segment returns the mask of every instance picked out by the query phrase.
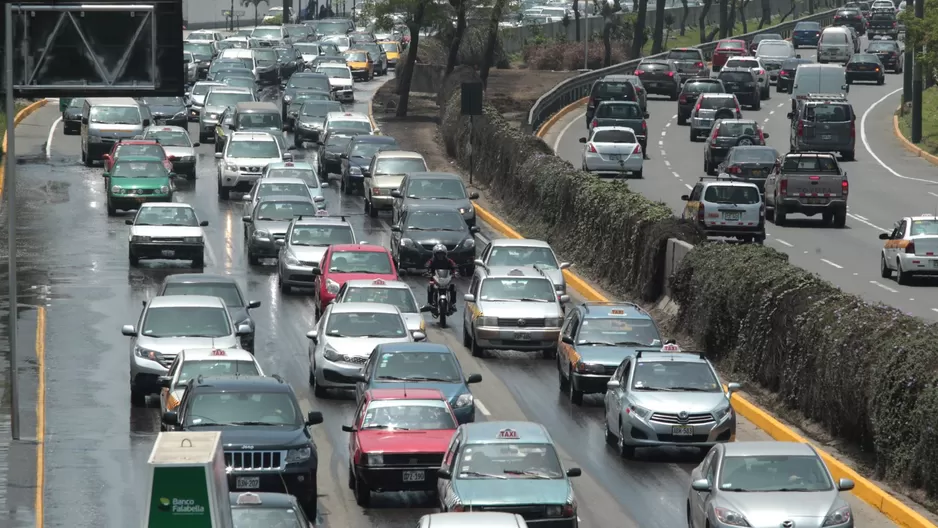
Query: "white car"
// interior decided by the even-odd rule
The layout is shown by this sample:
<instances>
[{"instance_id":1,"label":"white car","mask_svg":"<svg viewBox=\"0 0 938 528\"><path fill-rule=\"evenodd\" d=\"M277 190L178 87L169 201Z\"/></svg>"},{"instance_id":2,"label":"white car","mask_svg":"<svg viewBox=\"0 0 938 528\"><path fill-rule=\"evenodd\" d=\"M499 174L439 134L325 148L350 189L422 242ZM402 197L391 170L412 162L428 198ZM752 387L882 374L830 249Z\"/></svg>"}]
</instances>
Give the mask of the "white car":
<instances>
[{"instance_id":1,"label":"white car","mask_svg":"<svg viewBox=\"0 0 938 528\"><path fill-rule=\"evenodd\" d=\"M644 154L634 130L627 127L610 126L593 128L588 138L580 138L580 142L585 144L582 159L582 169L587 172L621 176L628 174L639 178L643 178L643 162Z\"/></svg>"},{"instance_id":2,"label":"white car","mask_svg":"<svg viewBox=\"0 0 938 528\"><path fill-rule=\"evenodd\" d=\"M318 209L325 209L325 198L320 187L309 187L303 179L290 177L262 177L254 186L249 193L244 195L243 199L247 204L246 211L252 211L259 201L264 198L274 196L284 196L307 197L315 203ZM320 186L327 187L328 183L323 182Z\"/></svg>"},{"instance_id":3,"label":"white car","mask_svg":"<svg viewBox=\"0 0 938 528\"><path fill-rule=\"evenodd\" d=\"M354 98L353 77L350 69L346 64L332 63L325 63L318 66L316 70L317 72L326 74L328 76L331 89L338 101L346 103L354 103Z\"/></svg>"},{"instance_id":4,"label":"white car","mask_svg":"<svg viewBox=\"0 0 938 528\"><path fill-rule=\"evenodd\" d=\"M334 44L340 53L344 53L350 49L351 45L351 41L349 37L342 35L334 35L323 38L322 41Z\"/></svg>"},{"instance_id":5,"label":"white car","mask_svg":"<svg viewBox=\"0 0 938 528\"><path fill-rule=\"evenodd\" d=\"M353 129L360 130L362 135L373 135L378 132L370 118L366 115L362 113L350 112L328 112L324 124L324 130L343 129Z\"/></svg>"},{"instance_id":6,"label":"white car","mask_svg":"<svg viewBox=\"0 0 938 528\"><path fill-rule=\"evenodd\" d=\"M938 217L928 214L919 216L906 217L897 222L891 233L882 233L879 238L886 241L882 250L880 268L882 278L890 278L895 270L897 283L907 286L915 275L938 276Z\"/></svg>"},{"instance_id":7,"label":"white car","mask_svg":"<svg viewBox=\"0 0 938 528\"><path fill-rule=\"evenodd\" d=\"M192 206L184 203L170 202L153 202L142 204L134 219L125 221L131 228L128 237L130 266L137 266L142 259L192 260L193 267L200 268L204 266L205 237L203 227L208 225L208 221L199 221Z\"/></svg>"},{"instance_id":8,"label":"white car","mask_svg":"<svg viewBox=\"0 0 938 528\"><path fill-rule=\"evenodd\" d=\"M186 51L183 56L186 68L186 82L191 85L197 81L198 77L198 63L191 52Z\"/></svg>"},{"instance_id":9,"label":"white car","mask_svg":"<svg viewBox=\"0 0 938 528\"><path fill-rule=\"evenodd\" d=\"M425 332L425 321L422 314L430 311L429 305L422 306L418 303L413 291L407 283L401 281L378 279L360 279L356 280L350 280L343 284L335 298L335 303L360 302L390 304L398 307L407 323L408 329L412 332Z\"/></svg>"},{"instance_id":10,"label":"white car","mask_svg":"<svg viewBox=\"0 0 938 528\"><path fill-rule=\"evenodd\" d=\"M230 191L241 192L248 192L261 177L267 165L285 160L292 161L292 153L285 152L275 137L270 132L238 131L232 133L225 145L224 151L215 153L215 157L218 161L218 194L221 199L228 199Z\"/></svg>"},{"instance_id":11,"label":"white car","mask_svg":"<svg viewBox=\"0 0 938 528\"><path fill-rule=\"evenodd\" d=\"M725 64L723 68L747 68L751 69L756 77L760 87L760 97L764 100L769 98L770 94L770 76L760 58L746 57L730 57Z\"/></svg>"},{"instance_id":12,"label":"white car","mask_svg":"<svg viewBox=\"0 0 938 528\"><path fill-rule=\"evenodd\" d=\"M143 135L143 139L153 139L159 142L173 166L173 172L184 176L191 181L196 178L196 157L195 148L200 146L199 142L193 143L190 138L186 129L176 126L151 126L146 128Z\"/></svg>"},{"instance_id":13,"label":"white car","mask_svg":"<svg viewBox=\"0 0 938 528\"><path fill-rule=\"evenodd\" d=\"M326 389L353 389L356 385L358 376L376 346L380 344L422 341L427 338L423 332L411 332L404 317L398 308L390 304L360 303L330 303L320 318L316 328L306 334L310 340L309 353L310 366L309 381L316 397L327 397Z\"/></svg>"}]
</instances>

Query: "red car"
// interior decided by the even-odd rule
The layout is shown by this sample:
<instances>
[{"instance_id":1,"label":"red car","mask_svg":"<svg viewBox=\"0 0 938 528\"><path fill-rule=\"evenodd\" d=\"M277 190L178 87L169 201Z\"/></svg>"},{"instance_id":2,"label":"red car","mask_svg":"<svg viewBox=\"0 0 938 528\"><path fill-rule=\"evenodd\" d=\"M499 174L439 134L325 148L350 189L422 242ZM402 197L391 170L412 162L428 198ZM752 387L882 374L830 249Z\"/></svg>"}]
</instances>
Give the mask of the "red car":
<instances>
[{"instance_id":1,"label":"red car","mask_svg":"<svg viewBox=\"0 0 938 528\"><path fill-rule=\"evenodd\" d=\"M341 244L330 246L326 251L320 263L320 268L313 268L313 274L318 277L315 287L316 295L315 307L317 319L321 316L323 310L333 300L343 285L350 280L372 280L377 279L398 280L398 270L394 264L389 250L381 246L366 244Z\"/></svg>"},{"instance_id":2,"label":"red car","mask_svg":"<svg viewBox=\"0 0 938 528\"><path fill-rule=\"evenodd\" d=\"M744 56L748 55L746 42L742 40L730 39L719 41L712 55L712 67L714 71L719 71L731 57Z\"/></svg>"},{"instance_id":3,"label":"red car","mask_svg":"<svg viewBox=\"0 0 938 528\"><path fill-rule=\"evenodd\" d=\"M118 157L122 154L136 156L150 156L163 159L163 163L168 172L172 172L173 165L162 146L156 140L121 140L114 144L109 154L103 155L105 172L109 171Z\"/></svg>"},{"instance_id":4,"label":"red car","mask_svg":"<svg viewBox=\"0 0 938 528\"><path fill-rule=\"evenodd\" d=\"M437 473L457 426L457 421L448 402L440 390L432 389L373 389L366 391L352 426L342 426L343 431L351 433L349 443L349 486L353 491L359 505L365 507L369 505L372 491L382 492L409 491L436 491Z\"/></svg>"}]
</instances>

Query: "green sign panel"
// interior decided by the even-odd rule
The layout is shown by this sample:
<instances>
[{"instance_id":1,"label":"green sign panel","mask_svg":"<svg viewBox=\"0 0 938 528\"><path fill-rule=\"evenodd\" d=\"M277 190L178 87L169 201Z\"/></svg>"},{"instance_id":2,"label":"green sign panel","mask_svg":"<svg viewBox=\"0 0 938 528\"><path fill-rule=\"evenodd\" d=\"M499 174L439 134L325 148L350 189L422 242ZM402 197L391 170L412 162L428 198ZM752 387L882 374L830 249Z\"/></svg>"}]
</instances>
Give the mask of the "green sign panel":
<instances>
[{"instance_id":1,"label":"green sign panel","mask_svg":"<svg viewBox=\"0 0 938 528\"><path fill-rule=\"evenodd\" d=\"M204 467L154 467L148 528L212 528L211 511L209 501L208 483L206 479L206 471Z\"/></svg>"}]
</instances>

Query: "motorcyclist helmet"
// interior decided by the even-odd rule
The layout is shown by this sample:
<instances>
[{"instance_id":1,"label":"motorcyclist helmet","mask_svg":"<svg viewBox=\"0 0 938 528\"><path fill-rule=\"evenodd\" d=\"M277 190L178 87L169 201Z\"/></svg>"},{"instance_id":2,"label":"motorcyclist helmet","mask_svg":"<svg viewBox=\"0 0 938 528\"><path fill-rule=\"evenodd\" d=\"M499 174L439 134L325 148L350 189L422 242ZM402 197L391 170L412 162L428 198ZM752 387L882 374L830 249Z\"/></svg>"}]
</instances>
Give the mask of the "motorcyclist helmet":
<instances>
[{"instance_id":1,"label":"motorcyclist helmet","mask_svg":"<svg viewBox=\"0 0 938 528\"><path fill-rule=\"evenodd\" d=\"M445 245L439 243L433 246L433 254L435 258L440 259L445 258L446 254L446 249Z\"/></svg>"}]
</instances>

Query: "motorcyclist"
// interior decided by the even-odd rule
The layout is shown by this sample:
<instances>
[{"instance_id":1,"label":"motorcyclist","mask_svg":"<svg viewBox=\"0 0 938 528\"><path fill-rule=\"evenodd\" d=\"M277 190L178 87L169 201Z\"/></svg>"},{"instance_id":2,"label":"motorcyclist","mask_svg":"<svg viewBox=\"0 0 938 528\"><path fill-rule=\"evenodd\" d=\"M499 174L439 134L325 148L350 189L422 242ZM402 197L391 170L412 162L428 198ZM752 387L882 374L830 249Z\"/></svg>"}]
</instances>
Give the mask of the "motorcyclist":
<instances>
[{"instance_id":1,"label":"motorcyclist","mask_svg":"<svg viewBox=\"0 0 938 528\"><path fill-rule=\"evenodd\" d=\"M445 245L441 244L436 244L433 248L433 256L425 265L427 272L431 277L427 290L428 300L428 304L435 309L435 303L434 292L436 283L433 277L434 273L438 270L447 270L451 272L455 278L458 273L458 267L454 261L447 257L447 251ZM454 306L456 291L455 285L451 282L449 286L449 290L448 294L450 302L450 306Z\"/></svg>"}]
</instances>

